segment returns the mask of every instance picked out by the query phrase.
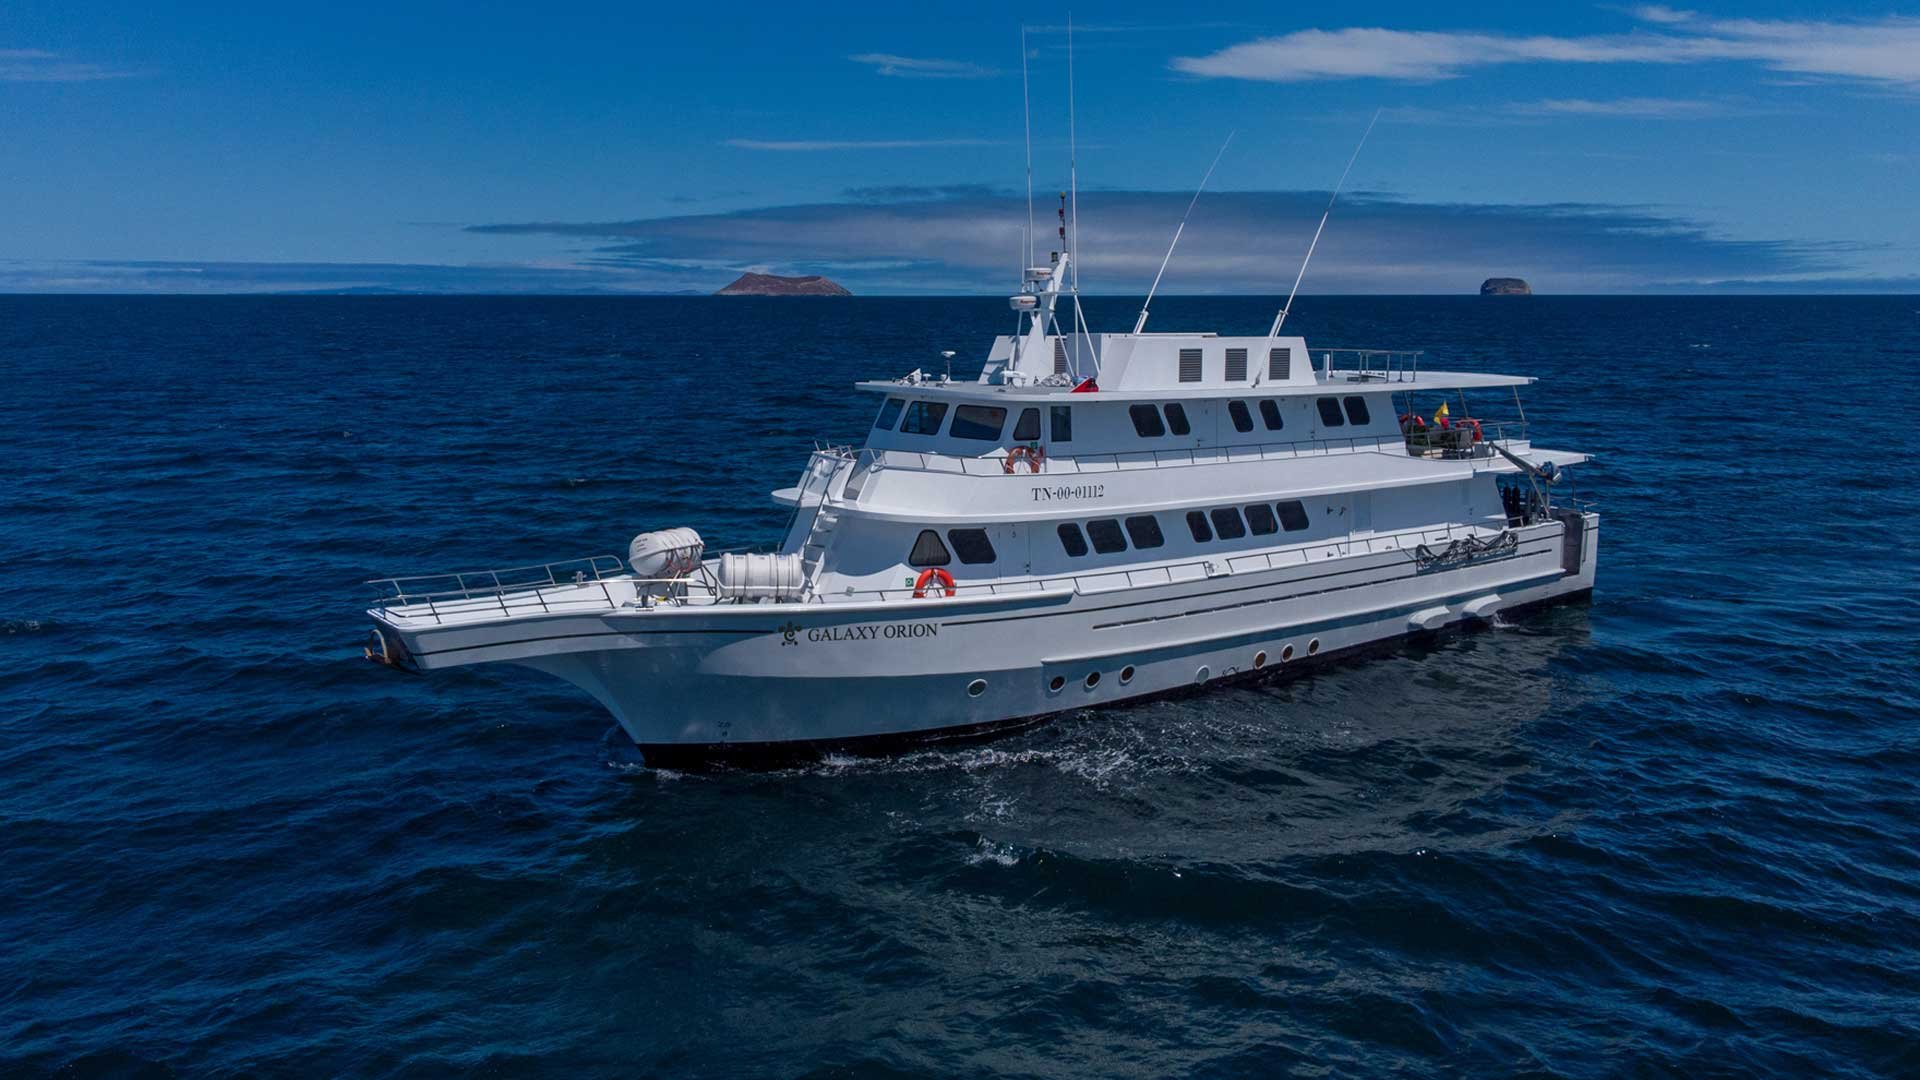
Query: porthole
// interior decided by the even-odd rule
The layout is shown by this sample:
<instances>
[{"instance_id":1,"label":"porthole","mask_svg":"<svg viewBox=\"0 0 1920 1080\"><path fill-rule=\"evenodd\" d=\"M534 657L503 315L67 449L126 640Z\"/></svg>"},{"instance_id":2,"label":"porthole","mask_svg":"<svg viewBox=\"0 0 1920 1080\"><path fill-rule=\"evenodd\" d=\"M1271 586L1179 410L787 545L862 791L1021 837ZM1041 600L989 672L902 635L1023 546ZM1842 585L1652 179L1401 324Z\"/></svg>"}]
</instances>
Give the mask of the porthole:
<instances>
[{"instance_id":1,"label":"porthole","mask_svg":"<svg viewBox=\"0 0 1920 1080\"><path fill-rule=\"evenodd\" d=\"M1066 681L1063 676L1056 675L1049 681L1049 691L1058 693L1063 688Z\"/></svg>"},{"instance_id":2,"label":"porthole","mask_svg":"<svg viewBox=\"0 0 1920 1080\"><path fill-rule=\"evenodd\" d=\"M1253 668L1258 669L1263 668L1267 661L1267 653L1264 651L1258 651L1253 658Z\"/></svg>"},{"instance_id":3,"label":"porthole","mask_svg":"<svg viewBox=\"0 0 1920 1080\"><path fill-rule=\"evenodd\" d=\"M1284 646L1281 652L1281 660L1283 663L1292 660L1294 653L1294 649L1293 645L1289 644Z\"/></svg>"},{"instance_id":4,"label":"porthole","mask_svg":"<svg viewBox=\"0 0 1920 1080\"><path fill-rule=\"evenodd\" d=\"M1194 681L1197 684L1205 683L1210 677L1210 667L1203 665L1197 670Z\"/></svg>"},{"instance_id":5,"label":"porthole","mask_svg":"<svg viewBox=\"0 0 1920 1080\"><path fill-rule=\"evenodd\" d=\"M1129 684L1133 679L1135 672L1135 668L1131 665L1127 665L1120 670L1119 677L1120 684Z\"/></svg>"},{"instance_id":6,"label":"porthole","mask_svg":"<svg viewBox=\"0 0 1920 1080\"><path fill-rule=\"evenodd\" d=\"M1085 679L1085 686L1090 690L1097 686L1101 677L1098 671L1088 672L1088 674Z\"/></svg>"},{"instance_id":7,"label":"porthole","mask_svg":"<svg viewBox=\"0 0 1920 1080\"><path fill-rule=\"evenodd\" d=\"M967 690L968 696L973 697L978 697L982 695L987 688L987 682L983 679L975 679L968 685Z\"/></svg>"},{"instance_id":8,"label":"porthole","mask_svg":"<svg viewBox=\"0 0 1920 1080\"><path fill-rule=\"evenodd\" d=\"M1320 642L1318 638L1310 639L1308 646L1308 655L1316 655L1320 647Z\"/></svg>"}]
</instances>

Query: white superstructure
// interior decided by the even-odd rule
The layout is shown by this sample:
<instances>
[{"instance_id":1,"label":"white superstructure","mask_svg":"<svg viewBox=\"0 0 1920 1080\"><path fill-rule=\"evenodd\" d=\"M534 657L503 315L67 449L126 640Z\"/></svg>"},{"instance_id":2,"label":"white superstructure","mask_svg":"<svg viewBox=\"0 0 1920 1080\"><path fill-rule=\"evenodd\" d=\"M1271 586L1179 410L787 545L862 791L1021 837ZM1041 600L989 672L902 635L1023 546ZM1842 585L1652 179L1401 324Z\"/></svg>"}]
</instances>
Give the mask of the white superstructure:
<instances>
[{"instance_id":1,"label":"white superstructure","mask_svg":"<svg viewBox=\"0 0 1920 1080\"><path fill-rule=\"evenodd\" d=\"M1310 349L1302 337L1086 332L1063 283L1071 259L1063 252L1029 271L1013 305L1022 327L994 342L976 382L922 376L857 384L875 397L876 419L864 446L816 448L795 486L772 494L792 518L777 552L709 554L686 529L637 537L629 565L612 556L520 570L383 581L370 655L417 671L496 661L523 664L574 682L606 706L651 760L785 751L968 732L1284 667L1387 639L1590 591L1594 579L1599 517L1571 503L1556 482L1585 455L1532 446L1518 404L1525 377L1427 370L1416 353ZM1509 400L1507 422L1473 416L1492 399Z\"/></svg>"}]
</instances>

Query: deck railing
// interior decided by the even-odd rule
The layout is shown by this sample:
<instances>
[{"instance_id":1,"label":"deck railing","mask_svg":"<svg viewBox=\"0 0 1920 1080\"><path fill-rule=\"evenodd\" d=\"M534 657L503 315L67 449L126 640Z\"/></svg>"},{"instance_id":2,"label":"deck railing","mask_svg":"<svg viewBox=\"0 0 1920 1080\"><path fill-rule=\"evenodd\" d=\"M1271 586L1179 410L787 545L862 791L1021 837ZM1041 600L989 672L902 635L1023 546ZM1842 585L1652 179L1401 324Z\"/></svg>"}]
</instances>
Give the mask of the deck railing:
<instances>
[{"instance_id":1,"label":"deck railing","mask_svg":"<svg viewBox=\"0 0 1920 1080\"><path fill-rule=\"evenodd\" d=\"M1422 350L1395 350L1352 348L1309 348L1308 355L1317 360L1315 367L1325 373L1329 379L1339 379L1351 382L1374 382L1409 383L1417 381L1419 362L1424 354Z\"/></svg>"}]
</instances>

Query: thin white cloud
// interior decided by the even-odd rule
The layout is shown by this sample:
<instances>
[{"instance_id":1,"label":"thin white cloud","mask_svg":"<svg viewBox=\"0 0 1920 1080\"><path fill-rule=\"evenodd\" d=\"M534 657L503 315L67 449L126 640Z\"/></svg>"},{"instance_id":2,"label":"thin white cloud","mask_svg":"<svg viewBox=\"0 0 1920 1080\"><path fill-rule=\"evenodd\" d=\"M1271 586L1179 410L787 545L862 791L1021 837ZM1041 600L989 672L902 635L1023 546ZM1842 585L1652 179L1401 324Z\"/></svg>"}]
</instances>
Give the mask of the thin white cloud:
<instances>
[{"instance_id":1,"label":"thin white cloud","mask_svg":"<svg viewBox=\"0 0 1920 1080\"><path fill-rule=\"evenodd\" d=\"M1689 22L1697 17L1697 12L1672 8L1664 5L1650 4L1631 8L1631 14L1643 21L1672 25Z\"/></svg>"},{"instance_id":2,"label":"thin white cloud","mask_svg":"<svg viewBox=\"0 0 1920 1080\"><path fill-rule=\"evenodd\" d=\"M1856 22L1704 20L1663 7L1638 12L1663 26L1663 31L1577 37L1389 30L1381 28L1312 29L1241 43L1205 56L1174 58L1172 68L1195 76L1281 82L1360 78L1430 81L1457 77L1474 68L1514 63L1690 63L1719 60L1756 63L1775 71L1810 76L1851 79L1920 89L1920 18L1898 16Z\"/></svg>"},{"instance_id":3,"label":"thin white cloud","mask_svg":"<svg viewBox=\"0 0 1920 1080\"><path fill-rule=\"evenodd\" d=\"M35 49L0 49L0 83L66 83L98 81L133 77L137 72L110 68L99 64L69 60L56 53Z\"/></svg>"},{"instance_id":4,"label":"thin white cloud","mask_svg":"<svg viewBox=\"0 0 1920 1080\"><path fill-rule=\"evenodd\" d=\"M973 138L910 140L769 140L736 138L725 140L724 145L741 149L787 152L807 152L849 150L908 149L981 146L994 145L993 141Z\"/></svg>"},{"instance_id":5,"label":"thin white cloud","mask_svg":"<svg viewBox=\"0 0 1920 1080\"><path fill-rule=\"evenodd\" d=\"M1706 100L1641 97L1604 100L1576 99L1550 99L1514 104L1508 110L1518 115L1541 116L1587 116L1653 119L1687 119L1722 115L1726 109L1720 103Z\"/></svg>"},{"instance_id":6,"label":"thin white cloud","mask_svg":"<svg viewBox=\"0 0 1920 1080\"><path fill-rule=\"evenodd\" d=\"M885 76L923 78L988 78L999 74L998 70L969 62L941 59L915 58L883 53L865 53L848 57L854 62L871 66L876 74Z\"/></svg>"}]
</instances>

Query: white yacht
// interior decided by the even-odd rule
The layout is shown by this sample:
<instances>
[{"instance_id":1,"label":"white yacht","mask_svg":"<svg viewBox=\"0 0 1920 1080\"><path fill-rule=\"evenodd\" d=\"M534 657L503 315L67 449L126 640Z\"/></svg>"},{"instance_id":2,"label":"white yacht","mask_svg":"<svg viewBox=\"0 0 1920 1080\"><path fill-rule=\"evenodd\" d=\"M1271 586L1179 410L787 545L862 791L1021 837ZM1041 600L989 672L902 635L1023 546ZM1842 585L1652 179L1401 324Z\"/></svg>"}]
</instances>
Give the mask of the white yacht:
<instances>
[{"instance_id":1,"label":"white yacht","mask_svg":"<svg viewBox=\"0 0 1920 1080\"><path fill-rule=\"evenodd\" d=\"M1590 593L1596 569L1598 516L1567 496L1566 470L1587 455L1532 446L1518 394L1529 377L1430 370L1414 352L1310 349L1302 337L1184 333L1089 333L1070 287L1070 249L1028 269L1012 302L1018 332L995 339L977 380L921 374L856 384L876 402L865 445L816 447L794 486L771 494L792 515L777 551L708 553L691 528L642 533L627 552L531 568L381 580L368 656L414 672L485 663L522 664L575 683L608 709L651 763L792 754L981 733L1060 713L1272 673L1374 643ZM1512 397L1495 421L1487 399Z\"/></svg>"}]
</instances>

